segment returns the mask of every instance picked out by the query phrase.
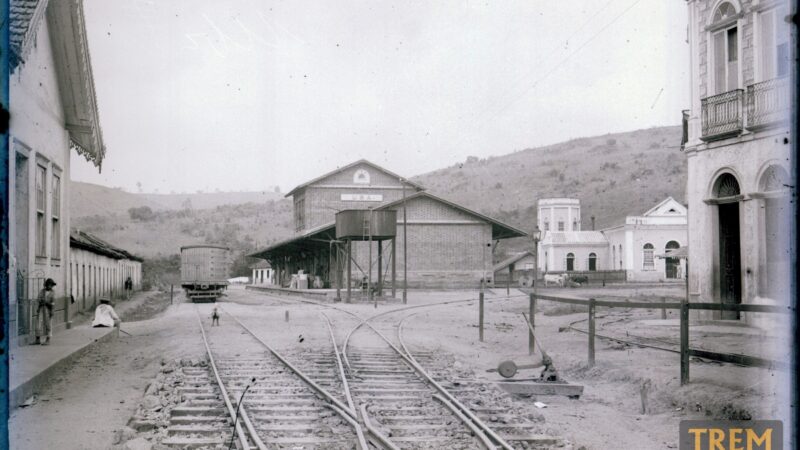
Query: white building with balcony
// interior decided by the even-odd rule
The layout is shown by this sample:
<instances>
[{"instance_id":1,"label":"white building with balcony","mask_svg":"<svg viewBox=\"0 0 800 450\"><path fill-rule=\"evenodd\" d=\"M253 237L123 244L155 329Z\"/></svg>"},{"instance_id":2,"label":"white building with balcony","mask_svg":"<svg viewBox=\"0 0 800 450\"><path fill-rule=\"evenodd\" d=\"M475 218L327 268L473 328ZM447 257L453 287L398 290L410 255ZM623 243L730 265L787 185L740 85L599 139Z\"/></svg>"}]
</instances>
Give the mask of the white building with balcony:
<instances>
[{"instance_id":1,"label":"white building with balcony","mask_svg":"<svg viewBox=\"0 0 800 450\"><path fill-rule=\"evenodd\" d=\"M789 300L794 242L791 237L792 219L791 190L795 184L792 178L795 157L791 149L794 144L790 128L792 111L795 47L790 32L791 5L789 1L742 0L688 0L689 23L688 38L691 55L691 109L683 113L687 119L684 148L688 158L689 250L689 297L692 302L769 303L788 304ZM734 312L703 312L705 318L738 319L744 315Z\"/></svg>"}]
</instances>

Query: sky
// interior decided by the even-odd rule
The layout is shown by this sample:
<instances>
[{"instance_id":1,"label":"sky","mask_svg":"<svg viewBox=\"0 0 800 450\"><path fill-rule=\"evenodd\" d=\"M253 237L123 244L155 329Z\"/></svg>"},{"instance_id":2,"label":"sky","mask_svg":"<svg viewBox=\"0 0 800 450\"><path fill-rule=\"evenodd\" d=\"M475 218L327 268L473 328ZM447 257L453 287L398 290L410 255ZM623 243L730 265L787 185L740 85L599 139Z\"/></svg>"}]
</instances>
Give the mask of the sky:
<instances>
[{"instance_id":1,"label":"sky","mask_svg":"<svg viewBox=\"0 0 800 450\"><path fill-rule=\"evenodd\" d=\"M85 0L85 16L101 123L107 154L101 172L73 153L72 179L140 192L255 191L280 187L282 191L363 157L397 173L411 176L450 166L471 156L488 157L581 137L680 123L680 111L689 105L689 50L686 41L687 12L685 2L644 0L546 1L353 1Z\"/></svg>"}]
</instances>

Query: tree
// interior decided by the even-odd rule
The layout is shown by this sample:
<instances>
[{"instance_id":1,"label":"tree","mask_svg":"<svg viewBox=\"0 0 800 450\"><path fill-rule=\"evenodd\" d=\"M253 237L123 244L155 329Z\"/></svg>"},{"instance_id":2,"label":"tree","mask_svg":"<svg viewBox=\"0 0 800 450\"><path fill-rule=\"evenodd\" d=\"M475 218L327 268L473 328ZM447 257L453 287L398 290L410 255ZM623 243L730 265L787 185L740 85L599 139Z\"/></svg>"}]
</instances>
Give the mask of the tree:
<instances>
[{"instance_id":1,"label":"tree","mask_svg":"<svg viewBox=\"0 0 800 450\"><path fill-rule=\"evenodd\" d=\"M149 206L142 206L128 209L129 216L133 220L144 222L148 221L152 221L155 217L155 215Z\"/></svg>"}]
</instances>

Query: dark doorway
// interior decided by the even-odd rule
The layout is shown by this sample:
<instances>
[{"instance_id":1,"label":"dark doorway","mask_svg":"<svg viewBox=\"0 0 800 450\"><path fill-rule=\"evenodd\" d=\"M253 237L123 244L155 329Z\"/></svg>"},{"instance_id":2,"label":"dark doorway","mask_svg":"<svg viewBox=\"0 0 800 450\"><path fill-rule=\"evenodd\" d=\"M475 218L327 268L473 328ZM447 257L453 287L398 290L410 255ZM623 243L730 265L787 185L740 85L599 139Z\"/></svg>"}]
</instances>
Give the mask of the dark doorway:
<instances>
[{"instance_id":1,"label":"dark doorway","mask_svg":"<svg viewBox=\"0 0 800 450\"><path fill-rule=\"evenodd\" d=\"M674 279L679 278L678 273L678 269L681 261L677 258L671 258L669 257L665 259L665 274L667 279ZM680 248L680 244L675 241L669 241L665 247L665 251L668 251L672 249L676 249Z\"/></svg>"},{"instance_id":2,"label":"dark doorway","mask_svg":"<svg viewBox=\"0 0 800 450\"><path fill-rule=\"evenodd\" d=\"M575 260L574 254L570 253L568 253L566 259L566 270L569 271L574 271L574 258Z\"/></svg>"},{"instance_id":3,"label":"dark doorway","mask_svg":"<svg viewBox=\"0 0 800 450\"><path fill-rule=\"evenodd\" d=\"M719 224L719 256L720 278L720 299L723 304L741 304L741 276L740 243L739 202L725 203L718 206ZM738 311L722 311L721 319L739 319L740 315Z\"/></svg>"},{"instance_id":4,"label":"dark doorway","mask_svg":"<svg viewBox=\"0 0 800 450\"><path fill-rule=\"evenodd\" d=\"M596 271L596 262L597 258L595 253L590 253L588 261L588 270L591 271Z\"/></svg>"}]
</instances>

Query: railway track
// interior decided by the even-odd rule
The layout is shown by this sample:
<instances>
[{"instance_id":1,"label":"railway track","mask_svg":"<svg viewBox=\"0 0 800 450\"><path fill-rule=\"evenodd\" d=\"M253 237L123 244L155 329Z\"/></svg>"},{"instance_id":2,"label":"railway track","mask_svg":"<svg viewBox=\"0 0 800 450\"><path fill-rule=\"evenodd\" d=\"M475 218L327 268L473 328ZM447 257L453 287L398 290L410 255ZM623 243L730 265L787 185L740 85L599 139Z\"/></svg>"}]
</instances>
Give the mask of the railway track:
<instances>
[{"instance_id":1,"label":"railway track","mask_svg":"<svg viewBox=\"0 0 800 450\"><path fill-rule=\"evenodd\" d=\"M402 323L414 314L408 315L402 320L389 325L390 329L397 332L396 343L370 322L399 312L419 308L413 306L384 312L363 320L349 332L343 344L343 355L351 380L353 399L361 408L365 419L384 434L393 447L413 449L470 448L536 449L562 447L566 444L561 439L536 433L541 426L525 418L518 408L514 409L507 395L486 384L454 379L451 373L441 370L435 373L422 366L441 369L435 354L428 352L417 352L412 355L402 337ZM359 342L353 337L364 326L379 336L382 342ZM350 311L339 310L355 317ZM491 427L487 422L495 422Z\"/></svg>"},{"instance_id":2,"label":"railway track","mask_svg":"<svg viewBox=\"0 0 800 450\"><path fill-rule=\"evenodd\" d=\"M563 440L533 433L538 426L500 397L509 397L484 383L457 379L443 367L439 355L422 351L411 354L402 337L403 320L379 324L392 332L387 333L372 324L394 314L420 307L415 306L386 311L364 319L349 311L328 305L308 302L345 313L359 321L347 334L340 352L330 318L323 313L331 339L328 348L282 355L274 350L232 314L224 326L207 329L197 314L209 364L205 367L184 367L181 403L172 410L164 444L176 448L218 449L223 448L254 449L437 449L534 449L564 447ZM251 345L242 345L242 333L252 338Z\"/></svg>"},{"instance_id":3,"label":"railway track","mask_svg":"<svg viewBox=\"0 0 800 450\"><path fill-rule=\"evenodd\" d=\"M211 449L234 447L240 449L368 449L361 427L353 418L355 414L347 403L347 397L337 361L338 353L333 342L330 351L304 354L295 359L303 362L295 366L283 355L275 351L235 317L223 326L206 331L198 311L198 319L209 363L207 368L183 368L184 384L180 387L183 402L172 410L166 439L162 440L162 444L176 448ZM249 334L258 345L242 346L236 344L244 333Z\"/></svg>"}]
</instances>

